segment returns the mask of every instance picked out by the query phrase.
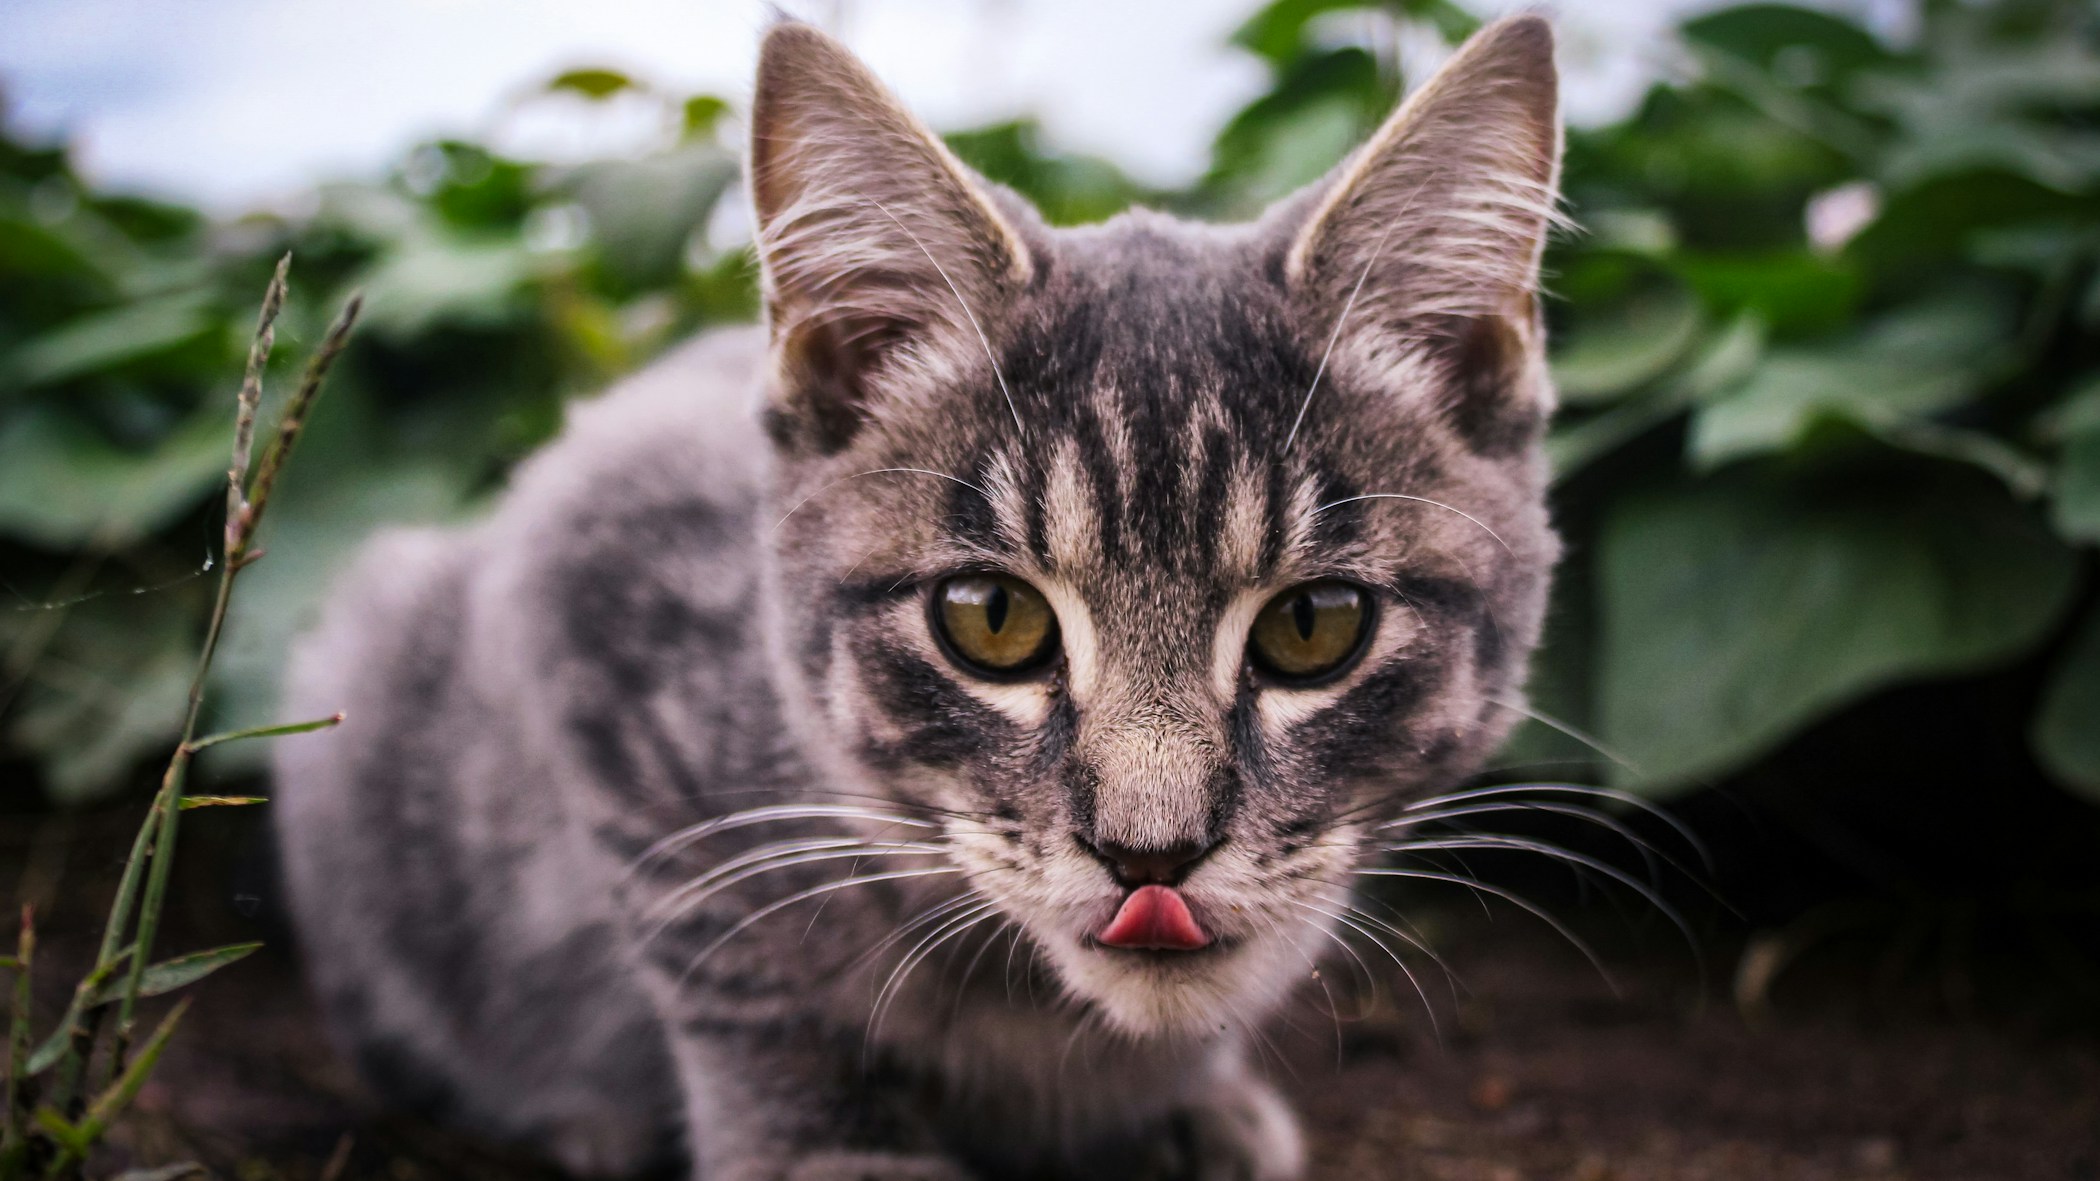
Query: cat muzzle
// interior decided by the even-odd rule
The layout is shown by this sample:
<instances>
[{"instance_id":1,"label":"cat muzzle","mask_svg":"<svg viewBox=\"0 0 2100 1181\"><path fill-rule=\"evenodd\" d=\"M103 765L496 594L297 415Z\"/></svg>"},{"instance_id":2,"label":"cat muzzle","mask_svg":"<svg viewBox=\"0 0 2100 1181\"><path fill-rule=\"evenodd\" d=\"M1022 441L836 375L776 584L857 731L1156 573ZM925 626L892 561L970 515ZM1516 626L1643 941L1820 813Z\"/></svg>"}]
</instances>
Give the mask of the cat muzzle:
<instances>
[{"instance_id":1,"label":"cat muzzle","mask_svg":"<svg viewBox=\"0 0 2100 1181\"><path fill-rule=\"evenodd\" d=\"M1180 893L1171 886L1150 884L1131 891L1108 924L1095 934L1095 940L1105 946L1118 949L1192 951L1207 947L1212 939L1197 922Z\"/></svg>"}]
</instances>

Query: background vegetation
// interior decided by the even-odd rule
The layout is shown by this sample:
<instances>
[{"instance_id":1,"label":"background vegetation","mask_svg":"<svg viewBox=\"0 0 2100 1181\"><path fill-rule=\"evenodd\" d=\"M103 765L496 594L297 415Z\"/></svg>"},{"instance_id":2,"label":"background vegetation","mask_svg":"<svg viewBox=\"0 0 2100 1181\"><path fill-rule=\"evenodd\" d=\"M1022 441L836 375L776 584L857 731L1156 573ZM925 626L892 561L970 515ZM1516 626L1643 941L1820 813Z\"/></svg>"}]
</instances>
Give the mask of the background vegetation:
<instances>
[{"instance_id":1,"label":"background vegetation","mask_svg":"<svg viewBox=\"0 0 2100 1181\"><path fill-rule=\"evenodd\" d=\"M1836 16L1768 4L1726 8L1684 26L1682 67L1621 123L1571 134L1565 188L1581 232L1556 242L1548 262L1563 413L1550 439L1570 553L1536 685L1545 724L1519 734L1506 773L1600 780L1660 797L1783 774L1794 796L1833 808L1862 791L1885 804L1912 748L1960 747L1961 792L1976 802L2014 781L2100 797L2100 17L2076 2L1923 0L1914 37L1893 46ZM568 167L508 159L467 141L423 144L381 181L323 186L311 211L217 223L183 207L93 188L58 147L0 139L0 788L13 811L85 805L146 782L174 738L212 588L226 432L257 293L287 248L298 258L280 336L308 348L351 286L367 292L366 315L274 510L269 560L245 577L214 677L212 730L270 723L276 668L338 559L378 524L468 514L516 460L557 430L564 400L589 394L695 328L754 315L750 253L709 233L716 206L735 197L735 113L717 97L670 94L610 71L580 70L551 81L545 102L644 94L662 109L662 141L647 155ZM1326 170L1386 112L1404 84L1389 33L1400 24L1462 37L1474 21L1442 0L1276 0L1234 38L1269 65L1272 85L1220 132L1209 173L1185 191L1149 192L1104 162L1047 149L1027 121L954 134L959 154L1065 223L1097 220L1137 200L1222 219L1247 213ZM251 743L202 756L204 784L249 773L261 750ZM1904 685L1971 693L1951 715L1941 697L1901 697ZM2099 840L2090 810L2072 809L2077 838Z\"/></svg>"}]
</instances>

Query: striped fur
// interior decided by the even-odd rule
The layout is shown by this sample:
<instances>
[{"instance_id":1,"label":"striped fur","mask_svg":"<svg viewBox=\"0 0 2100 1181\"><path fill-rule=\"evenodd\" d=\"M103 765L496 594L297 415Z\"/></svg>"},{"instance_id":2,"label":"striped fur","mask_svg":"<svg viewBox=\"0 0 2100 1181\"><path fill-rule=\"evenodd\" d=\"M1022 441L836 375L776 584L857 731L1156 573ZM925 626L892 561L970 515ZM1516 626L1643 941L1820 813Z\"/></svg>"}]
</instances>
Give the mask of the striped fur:
<instances>
[{"instance_id":1,"label":"striped fur","mask_svg":"<svg viewBox=\"0 0 2100 1181\"><path fill-rule=\"evenodd\" d=\"M708 335L574 415L564 439L526 465L491 518L469 529L385 537L345 580L294 669L299 707L346 710L340 730L281 750L278 814L292 899L333 1027L389 1097L543 1149L576 1172L609 1177L664 1163L706 1178L1293 1177L1304 1156L1289 1110L1241 1061L1245 1041L1320 957L1378 824L1473 771L1510 728L1556 554L1536 437L1549 405L1533 291L1558 157L1549 31L1527 16L1485 30L1336 176L1245 227L1200 226L1138 211L1093 228L1051 231L1021 201L970 176L842 48L792 23L768 35L754 114L754 187L765 265L768 329ZM1039 587L1059 618L1061 652L1041 675L992 682L956 668L929 631L927 597L945 575L1001 571ZM1270 595L1318 578L1345 578L1374 592L1374 632L1362 661L1330 684L1286 689L1251 671L1245 637ZM1195 954L1110 953L1089 941L1122 893L1085 844L1214 846L1179 889L1216 943Z\"/></svg>"}]
</instances>

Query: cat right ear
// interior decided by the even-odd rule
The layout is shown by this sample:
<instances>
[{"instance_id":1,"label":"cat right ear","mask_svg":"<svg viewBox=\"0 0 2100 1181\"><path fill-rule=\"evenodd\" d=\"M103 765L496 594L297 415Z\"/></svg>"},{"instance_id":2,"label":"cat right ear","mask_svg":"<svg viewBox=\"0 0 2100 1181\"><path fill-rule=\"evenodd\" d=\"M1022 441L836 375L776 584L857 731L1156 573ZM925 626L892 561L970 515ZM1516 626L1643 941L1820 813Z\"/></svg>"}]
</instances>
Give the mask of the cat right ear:
<instances>
[{"instance_id":1,"label":"cat right ear","mask_svg":"<svg viewBox=\"0 0 2100 1181\"><path fill-rule=\"evenodd\" d=\"M1561 140L1552 29L1542 16L1523 14L1497 21L1474 36L1317 190L1317 203L1296 231L1285 261L1285 274L1333 356L1356 358L1369 372L1394 371L1410 359L1433 358L1448 375L1440 395L1453 422L1484 451L1520 450L1533 438L1550 403L1536 302L1541 254L1555 214Z\"/></svg>"},{"instance_id":2,"label":"cat right ear","mask_svg":"<svg viewBox=\"0 0 2100 1181\"><path fill-rule=\"evenodd\" d=\"M757 219L763 295L777 370L774 433L782 442L831 452L846 444L873 410L873 397L885 377L934 362L944 350L983 348L980 318L992 314L1032 276L1029 250L961 163L846 48L809 25L784 20L769 31L762 44L752 111L750 188Z\"/></svg>"}]
</instances>

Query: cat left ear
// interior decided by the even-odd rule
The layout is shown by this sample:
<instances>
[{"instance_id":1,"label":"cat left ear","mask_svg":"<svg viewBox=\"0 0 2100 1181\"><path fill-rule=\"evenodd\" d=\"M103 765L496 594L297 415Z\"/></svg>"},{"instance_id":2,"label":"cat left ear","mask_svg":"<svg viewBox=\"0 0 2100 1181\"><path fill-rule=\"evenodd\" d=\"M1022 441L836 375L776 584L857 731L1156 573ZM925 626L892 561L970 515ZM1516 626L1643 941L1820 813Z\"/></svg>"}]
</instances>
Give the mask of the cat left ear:
<instances>
[{"instance_id":1,"label":"cat left ear","mask_svg":"<svg viewBox=\"0 0 2100 1181\"><path fill-rule=\"evenodd\" d=\"M1284 265L1287 280L1321 334L1377 372L1428 354L1443 365L1453 419L1471 435L1476 427L1504 446L1529 440L1551 397L1537 365L1541 342L1536 306L1540 258L1555 215L1561 140L1551 25L1533 13L1498 20L1467 41L1446 65L1395 112L1369 142L1324 182L1311 215L1292 240Z\"/></svg>"},{"instance_id":2,"label":"cat left ear","mask_svg":"<svg viewBox=\"0 0 2100 1181\"><path fill-rule=\"evenodd\" d=\"M809 25L784 20L769 31L762 44L752 111L750 186L757 218L763 290L780 385L775 427L824 451L844 446L868 414L873 384L900 366L928 362L944 349L975 353L983 347L980 318L994 316L1033 273L1029 251L984 190L938 138L917 121L850 51Z\"/></svg>"}]
</instances>

